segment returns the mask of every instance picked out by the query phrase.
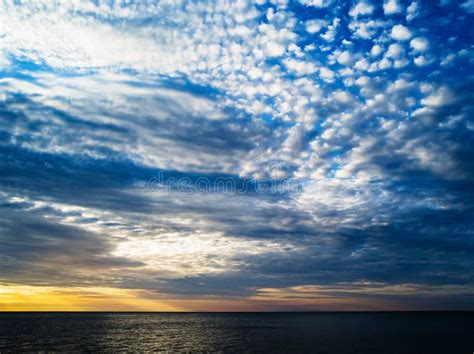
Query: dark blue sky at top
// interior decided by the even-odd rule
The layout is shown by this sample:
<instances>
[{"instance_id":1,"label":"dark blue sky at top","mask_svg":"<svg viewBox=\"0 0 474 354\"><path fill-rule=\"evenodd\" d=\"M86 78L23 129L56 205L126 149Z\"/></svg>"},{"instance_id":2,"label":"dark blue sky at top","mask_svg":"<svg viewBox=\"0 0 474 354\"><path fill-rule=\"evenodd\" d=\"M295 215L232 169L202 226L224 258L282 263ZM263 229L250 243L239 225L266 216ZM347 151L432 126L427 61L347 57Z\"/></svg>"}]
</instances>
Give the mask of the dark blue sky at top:
<instances>
[{"instance_id":1,"label":"dark blue sky at top","mask_svg":"<svg viewBox=\"0 0 474 354\"><path fill-rule=\"evenodd\" d=\"M0 282L33 285L70 286L98 285L145 289L187 298L207 296L247 298L262 288L326 286L349 296L389 299L423 309L423 300L433 308L473 308L472 295L474 258L474 65L473 1L386 2L369 2L307 1L218 4L213 2L186 4L89 4L75 5L4 4L0 14ZM411 285L418 290L404 296L394 292L356 293L365 283L375 288ZM201 192L198 184L204 182L212 186L222 178L236 188L227 192L215 187ZM158 176L168 189L149 187Z\"/></svg>"}]
</instances>

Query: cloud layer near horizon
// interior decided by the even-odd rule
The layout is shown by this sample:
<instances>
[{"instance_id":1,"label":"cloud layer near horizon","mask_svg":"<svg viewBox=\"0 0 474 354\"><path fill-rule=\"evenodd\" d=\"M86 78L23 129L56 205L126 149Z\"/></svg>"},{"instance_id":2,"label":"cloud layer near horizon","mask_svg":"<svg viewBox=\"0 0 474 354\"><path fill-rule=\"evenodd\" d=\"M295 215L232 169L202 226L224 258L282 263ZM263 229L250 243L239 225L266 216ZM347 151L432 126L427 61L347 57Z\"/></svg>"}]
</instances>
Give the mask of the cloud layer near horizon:
<instances>
[{"instance_id":1,"label":"cloud layer near horizon","mask_svg":"<svg viewBox=\"0 0 474 354\"><path fill-rule=\"evenodd\" d=\"M223 299L277 304L275 308L315 308L310 299L324 296L345 308L358 298L375 308L399 307L428 308L472 308L474 232L474 89L473 1L435 3L389 1L382 4L371 2L302 1L181 3L176 1L145 4L43 3L1 4L0 17L0 283L25 286L122 288L144 291L149 296L183 299ZM214 187L220 178L236 189L200 188L203 182Z\"/></svg>"}]
</instances>

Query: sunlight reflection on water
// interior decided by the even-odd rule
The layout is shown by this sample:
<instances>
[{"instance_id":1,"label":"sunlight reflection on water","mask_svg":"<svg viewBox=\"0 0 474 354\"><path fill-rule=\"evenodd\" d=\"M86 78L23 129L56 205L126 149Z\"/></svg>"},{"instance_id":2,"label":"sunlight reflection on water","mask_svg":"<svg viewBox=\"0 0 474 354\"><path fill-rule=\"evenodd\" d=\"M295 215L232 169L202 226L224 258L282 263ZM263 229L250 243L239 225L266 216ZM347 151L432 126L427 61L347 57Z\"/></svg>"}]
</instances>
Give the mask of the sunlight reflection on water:
<instances>
[{"instance_id":1,"label":"sunlight reflection on water","mask_svg":"<svg viewBox=\"0 0 474 354\"><path fill-rule=\"evenodd\" d=\"M100 314L96 313L78 314L55 313L47 314L14 314L2 313L0 317L0 352L37 351L116 351L134 352L138 351L207 352L212 351L263 352L364 353L399 353L403 352L424 353L472 352L473 342L474 313L269 313L173 314L169 313L149 314Z\"/></svg>"}]
</instances>

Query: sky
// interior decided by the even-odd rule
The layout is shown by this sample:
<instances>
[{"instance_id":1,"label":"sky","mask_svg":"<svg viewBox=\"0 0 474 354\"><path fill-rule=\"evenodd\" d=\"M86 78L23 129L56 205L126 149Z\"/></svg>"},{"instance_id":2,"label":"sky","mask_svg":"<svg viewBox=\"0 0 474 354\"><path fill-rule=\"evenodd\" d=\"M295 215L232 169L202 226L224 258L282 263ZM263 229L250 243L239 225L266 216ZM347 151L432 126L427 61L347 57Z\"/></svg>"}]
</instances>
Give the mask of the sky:
<instances>
[{"instance_id":1,"label":"sky","mask_svg":"<svg viewBox=\"0 0 474 354\"><path fill-rule=\"evenodd\" d=\"M185 2L48 2L5 2L0 5L0 310L191 311L474 310L474 0L385 1L283 0Z\"/></svg>"}]
</instances>

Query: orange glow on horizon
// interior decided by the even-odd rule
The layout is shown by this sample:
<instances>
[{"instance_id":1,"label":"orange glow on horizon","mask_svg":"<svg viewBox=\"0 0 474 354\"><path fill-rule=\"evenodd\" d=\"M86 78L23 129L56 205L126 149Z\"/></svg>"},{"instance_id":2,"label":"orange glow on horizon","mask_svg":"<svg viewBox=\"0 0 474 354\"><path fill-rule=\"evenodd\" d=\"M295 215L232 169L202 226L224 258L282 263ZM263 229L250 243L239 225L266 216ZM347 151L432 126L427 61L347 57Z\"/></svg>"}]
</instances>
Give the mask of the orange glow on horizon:
<instances>
[{"instance_id":1,"label":"orange glow on horizon","mask_svg":"<svg viewBox=\"0 0 474 354\"><path fill-rule=\"evenodd\" d=\"M0 284L0 311L54 311L141 312L197 312L282 311L361 311L386 309L401 310L399 304L385 301L346 297L333 297L318 293L308 294L302 293L295 297L295 292L287 289L259 289L256 295L245 298L219 298L215 297L181 298L172 298L171 295L164 296L155 292L151 292L140 290L105 287L61 287L8 284Z\"/></svg>"},{"instance_id":2,"label":"orange glow on horizon","mask_svg":"<svg viewBox=\"0 0 474 354\"><path fill-rule=\"evenodd\" d=\"M183 311L180 308L168 303L157 300L143 298L139 296L139 292L133 290L102 287L93 287L89 288L75 287L62 288L58 287L29 286L23 285L0 284L0 311L150 311L151 308L155 311Z\"/></svg>"}]
</instances>

